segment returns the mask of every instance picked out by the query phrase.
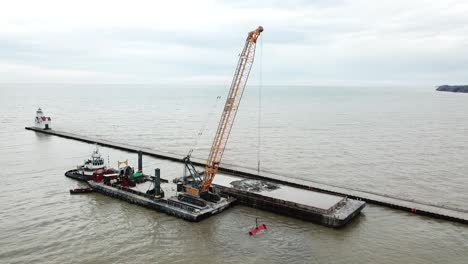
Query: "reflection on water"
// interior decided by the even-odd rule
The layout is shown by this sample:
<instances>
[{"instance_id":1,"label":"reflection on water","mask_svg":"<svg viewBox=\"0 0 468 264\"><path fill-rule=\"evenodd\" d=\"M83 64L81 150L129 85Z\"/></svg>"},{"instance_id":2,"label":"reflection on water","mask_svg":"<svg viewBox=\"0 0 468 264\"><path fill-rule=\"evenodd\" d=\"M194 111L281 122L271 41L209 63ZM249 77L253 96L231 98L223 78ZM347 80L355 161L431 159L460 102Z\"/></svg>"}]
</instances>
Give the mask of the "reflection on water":
<instances>
[{"instance_id":1,"label":"reflection on water","mask_svg":"<svg viewBox=\"0 0 468 264\"><path fill-rule=\"evenodd\" d=\"M51 136L46 134L38 133L33 133L37 139L37 140L42 141L46 141L50 140L50 138Z\"/></svg>"}]
</instances>

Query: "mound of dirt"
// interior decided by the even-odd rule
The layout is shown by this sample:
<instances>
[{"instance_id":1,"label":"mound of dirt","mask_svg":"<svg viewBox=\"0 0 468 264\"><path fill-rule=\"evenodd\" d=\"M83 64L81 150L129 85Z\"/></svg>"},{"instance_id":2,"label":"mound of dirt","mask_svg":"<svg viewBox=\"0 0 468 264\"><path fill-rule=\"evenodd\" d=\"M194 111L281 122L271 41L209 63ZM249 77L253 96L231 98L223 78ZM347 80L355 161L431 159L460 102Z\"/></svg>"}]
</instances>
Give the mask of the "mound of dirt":
<instances>
[{"instance_id":1,"label":"mound of dirt","mask_svg":"<svg viewBox=\"0 0 468 264\"><path fill-rule=\"evenodd\" d=\"M244 191L255 192L270 191L275 190L279 188L279 186L270 182L259 180L255 180L248 179L244 180L234 181L230 183L234 188Z\"/></svg>"}]
</instances>

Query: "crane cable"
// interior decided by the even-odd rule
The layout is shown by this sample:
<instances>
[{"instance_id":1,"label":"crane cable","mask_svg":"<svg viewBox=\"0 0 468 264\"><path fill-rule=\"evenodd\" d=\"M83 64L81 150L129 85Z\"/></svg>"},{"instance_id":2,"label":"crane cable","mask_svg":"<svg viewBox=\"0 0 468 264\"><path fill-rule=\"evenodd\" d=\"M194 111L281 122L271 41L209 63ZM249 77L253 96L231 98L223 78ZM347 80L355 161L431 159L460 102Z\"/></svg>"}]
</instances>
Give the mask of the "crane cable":
<instances>
[{"instance_id":1,"label":"crane cable","mask_svg":"<svg viewBox=\"0 0 468 264\"><path fill-rule=\"evenodd\" d=\"M258 117L258 137L257 162L258 160L257 167L257 173L260 174L260 169L261 161L260 156L261 158L261 120L262 100L262 66L263 42L263 35L260 39L260 50L259 77L259 86Z\"/></svg>"},{"instance_id":2,"label":"crane cable","mask_svg":"<svg viewBox=\"0 0 468 264\"><path fill-rule=\"evenodd\" d=\"M200 139L206 129L208 122L210 118L213 115L214 111L217 107L221 98L221 96L217 96L215 102L209 110L208 114L205 120L203 121L199 131L198 132L197 136L194 141L194 143L192 147L189 151L189 155L188 153L189 157L193 151L198 145Z\"/></svg>"}]
</instances>

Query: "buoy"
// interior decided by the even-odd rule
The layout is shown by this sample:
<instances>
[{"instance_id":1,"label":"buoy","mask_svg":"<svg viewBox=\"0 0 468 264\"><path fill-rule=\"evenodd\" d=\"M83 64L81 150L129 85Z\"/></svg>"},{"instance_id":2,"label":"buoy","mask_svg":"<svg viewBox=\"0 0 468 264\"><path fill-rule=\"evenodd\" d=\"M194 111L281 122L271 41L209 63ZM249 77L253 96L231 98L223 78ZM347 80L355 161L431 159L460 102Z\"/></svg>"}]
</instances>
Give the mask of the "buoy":
<instances>
[{"instance_id":1,"label":"buoy","mask_svg":"<svg viewBox=\"0 0 468 264\"><path fill-rule=\"evenodd\" d=\"M416 213L416 209L414 208L412 208L411 211L412 213Z\"/></svg>"}]
</instances>

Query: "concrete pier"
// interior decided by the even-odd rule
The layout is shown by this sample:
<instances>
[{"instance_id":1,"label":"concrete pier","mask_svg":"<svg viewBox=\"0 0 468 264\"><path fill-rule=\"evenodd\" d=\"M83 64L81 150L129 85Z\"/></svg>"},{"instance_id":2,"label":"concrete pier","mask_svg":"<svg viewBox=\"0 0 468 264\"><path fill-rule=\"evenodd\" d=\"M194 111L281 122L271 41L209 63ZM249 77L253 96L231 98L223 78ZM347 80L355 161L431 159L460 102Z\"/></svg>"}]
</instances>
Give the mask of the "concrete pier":
<instances>
[{"instance_id":1,"label":"concrete pier","mask_svg":"<svg viewBox=\"0 0 468 264\"><path fill-rule=\"evenodd\" d=\"M412 213L461 223L468 224L468 210L466 210L435 205L418 201L414 201L402 198L379 194L374 192L357 190L343 187L297 179L269 172L263 172L259 175L256 171L243 168L242 171L230 165L223 164L219 171L226 174L248 179L265 180L271 182L306 190L327 193L364 201L370 203L406 211ZM141 151L144 155L148 155L153 157L175 161L182 162L181 156L176 154L159 151L153 149L114 142L102 139L92 138L71 133L53 130L44 130L33 127L26 127L26 129L42 133L94 144L96 143L100 145L116 149L137 153ZM196 165L203 166L205 161L194 159L191 161Z\"/></svg>"}]
</instances>

